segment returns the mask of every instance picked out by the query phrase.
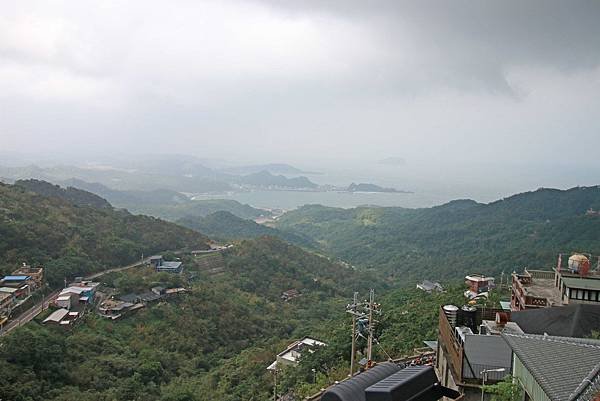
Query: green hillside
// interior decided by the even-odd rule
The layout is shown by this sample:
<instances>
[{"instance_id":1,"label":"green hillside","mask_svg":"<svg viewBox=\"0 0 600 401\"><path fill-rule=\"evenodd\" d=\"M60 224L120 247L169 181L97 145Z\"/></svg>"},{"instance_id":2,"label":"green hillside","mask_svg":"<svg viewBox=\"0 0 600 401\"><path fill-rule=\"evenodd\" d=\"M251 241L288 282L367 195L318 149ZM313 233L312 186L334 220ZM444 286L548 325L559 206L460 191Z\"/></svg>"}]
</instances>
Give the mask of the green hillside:
<instances>
[{"instance_id":1,"label":"green hillside","mask_svg":"<svg viewBox=\"0 0 600 401\"><path fill-rule=\"evenodd\" d=\"M225 270L217 275L210 275L199 267L192 256L185 257L186 272L194 274L177 276L154 272L151 268L112 273L102 279L111 286L128 292L131 283L146 288L159 282L177 280L191 290L185 294L148 307L117 321L108 321L91 312L71 331L41 325L39 319L5 337L0 352L0 367L4 373L0 379L0 398L14 401L37 400L164 401L199 400L266 400L272 392L272 375L265 369L290 341L310 334L332 344L320 357L330 362L328 367L317 366L320 375L329 373L332 380L339 379L334 368L339 364L346 369L349 339L345 306L354 288L365 292L369 285L378 283L354 271L272 238L239 242L223 255ZM289 372L285 389L306 385L309 380ZM280 299L281 292L291 288L299 289L302 296L286 303Z\"/></svg>"},{"instance_id":2,"label":"green hillside","mask_svg":"<svg viewBox=\"0 0 600 401\"><path fill-rule=\"evenodd\" d=\"M24 261L34 264L41 263L47 268L46 277L51 285L61 284L64 279L97 271L110 267L123 265L139 260L142 254L147 255L165 250L192 249L206 249L207 238L192 230L147 216L136 216L124 211L118 211L108 207L100 208L77 205L67 200L55 197L46 197L27 190L19 186L0 184L0 272L9 272Z\"/></svg>"},{"instance_id":3,"label":"green hillside","mask_svg":"<svg viewBox=\"0 0 600 401\"><path fill-rule=\"evenodd\" d=\"M403 278L456 278L467 272L508 273L526 266L538 268L553 266L557 252L584 251L600 253L600 217L585 214L589 208L600 209L600 187L578 187L566 191L546 189L525 193L487 204L481 204L466 200L455 201L438 207L419 209L389 208L370 208L340 209L312 205L287 213L278 220L277 228L311 237L320 244L321 249L357 265L380 269Z\"/></svg>"},{"instance_id":4,"label":"green hillside","mask_svg":"<svg viewBox=\"0 0 600 401\"><path fill-rule=\"evenodd\" d=\"M308 237L289 232L285 232L274 228L259 224L254 221L240 218L229 212L225 211L219 211L204 217L190 217L182 219L176 221L176 223L193 229L203 233L214 239L230 240L233 239L247 239L265 236L278 237L294 244L313 248L316 244Z\"/></svg>"}]
</instances>

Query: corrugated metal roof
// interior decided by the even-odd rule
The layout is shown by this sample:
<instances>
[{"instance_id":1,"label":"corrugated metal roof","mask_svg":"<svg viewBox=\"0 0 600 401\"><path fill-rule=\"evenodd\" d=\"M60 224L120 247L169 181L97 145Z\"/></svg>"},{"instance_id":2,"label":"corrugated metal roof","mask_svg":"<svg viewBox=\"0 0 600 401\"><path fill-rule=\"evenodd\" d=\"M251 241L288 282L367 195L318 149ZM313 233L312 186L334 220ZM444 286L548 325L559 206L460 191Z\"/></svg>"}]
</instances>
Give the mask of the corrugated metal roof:
<instances>
[{"instance_id":1,"label":"corrugated metal roof","mask_svg":"<svg viewBox=\"0 0 600 401\"><path fill-rule=\"evenodd\" d=\"M587 290L600 290L600 279L583 278L567 277L562 277L562 280L565 285L570 288L584 289Z\"/></svg>"},{"instance_id":2,"label":"corrugated metal roof","mask_svg":"<svg viewBox=\"0 0 600 401\"><path fill-rule=\"evenodd\" d=\"M23 281L31 278L30 276L20 275L8 275L10 276L6 276L1 280L10 281Z\"/></svg>"},{"instance_id":3,"label":"corrugated metal roof","mask_svg":"<svg viewBox=\"0 0 600 401\"><path fill-rule=\"evenodd\" d=\"M481 378L481 372L483 369L496 368L506 368L505 372L492 372L488 373L488 378L494 380L500 380L508 374L511 366L512 352L510 346L500 336L494 335L466 335L464 345L464 356L468 362L463 365L463 376L467 378Z\"/></svg>"},{"instance_id":4,"label":"corrugated metal roof","mask_svg":"<svg viewBox=\"0 0 600 401\"><path fill-rule=\"evenodd\" d=\"M49 322L59 322L70 312L66 309L59 309L55 311L50 315L43 321L44 323Z\"/></svg>"},{"instance_id":5,"label":"corrugated metal roof","mask_svg":"<svg viewBox=\"0 0 600 401\"><path fill-rule=\"evenodd\" d=\"M503 333L502 337L506 340L510 347L547 395L553 401L573 401L577 399L578 392L585 390L586 386L584 382L589 380L594 371L598 372L600 365L600 340L582 339L566 337L535 335L516 335Z\"/></svg>"}]
</instances>

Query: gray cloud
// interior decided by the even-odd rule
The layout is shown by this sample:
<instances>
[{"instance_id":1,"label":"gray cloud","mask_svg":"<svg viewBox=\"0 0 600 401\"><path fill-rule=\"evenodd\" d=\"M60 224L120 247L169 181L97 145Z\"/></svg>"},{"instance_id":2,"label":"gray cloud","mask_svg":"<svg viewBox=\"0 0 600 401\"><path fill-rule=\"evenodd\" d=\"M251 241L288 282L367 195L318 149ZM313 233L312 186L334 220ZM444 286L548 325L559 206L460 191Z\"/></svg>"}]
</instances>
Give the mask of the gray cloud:
<instances>
[{"instance_id":1,"label":"gray cloud","mask_svg":"<svg viewBox=\"0 0 600 401\"><path fill-rule=\"evenodd\" d=\"M17 152L29 149L52 152L168 151L252 161L277 160L353 159L374 160L389 156L402 156L412 165L442 166L459 160L513 162L529 159L538 162L566 157L564 150L575 143L585 143L587 147L600 147L598 113L600 104L600 3L595 1L376 1L274 1L174 2L152 1L105 2L85 1L2 1L0 20L0 146Z\"/></svg>"}]
</instances>

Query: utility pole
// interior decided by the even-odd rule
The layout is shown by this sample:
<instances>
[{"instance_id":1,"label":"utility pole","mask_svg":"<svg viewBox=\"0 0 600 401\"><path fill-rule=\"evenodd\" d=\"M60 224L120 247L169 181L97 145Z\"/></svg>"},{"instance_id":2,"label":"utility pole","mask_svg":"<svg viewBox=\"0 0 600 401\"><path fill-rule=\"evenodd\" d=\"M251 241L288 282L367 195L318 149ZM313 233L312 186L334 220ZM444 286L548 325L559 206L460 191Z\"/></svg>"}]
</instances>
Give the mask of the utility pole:
<instances>
[{"instance_id":1,"label":"utility pole","mask_svg":"<svg viewBox=\"0 0 600 401\"><path fill-rule=\"evenodd\" d=\"M351 349L350 372L350 377L352 377L354 373L354 367L356 348L356 309L358 301L358 292L354 292L353 300L353 304L351 305L352 321L352 345Z\"/></svg>"},{"instance_id":2,"label":"utility pole","mask_svg":"<svg viewBox=\"0 0 600 401\"><path fill-rule=\"evenodd\" d=\"M275 366L274 373L274 401L277 401L277 366Z\"/></svg>"},{"instance_id":3,"label":"utility pole","mask_svg":"<svg viewBox=\"0 0 600 401\"><path fill-rule=\"evenodd\" d=\"M372 358L372 354L373 332L373 324L374 326L373 318L374 296L374 291L372 288L369 293L369 312L368 329L369 327L368 342L367 355L368 365L370 368Z\"/></svg>"}]
</instances>

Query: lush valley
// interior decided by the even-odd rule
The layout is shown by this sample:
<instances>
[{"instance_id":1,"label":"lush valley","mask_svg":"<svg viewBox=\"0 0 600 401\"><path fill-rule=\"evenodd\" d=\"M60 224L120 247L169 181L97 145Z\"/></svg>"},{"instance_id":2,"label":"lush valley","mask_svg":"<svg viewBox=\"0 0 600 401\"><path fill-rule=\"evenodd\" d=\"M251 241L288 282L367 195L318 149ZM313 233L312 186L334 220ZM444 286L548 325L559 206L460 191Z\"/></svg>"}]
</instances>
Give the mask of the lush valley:
<instances>
[{"instance_id":1,"label":"lush valley","mask_svg":"<svg viewBox=\"0 0 600 401\"><path fill-rule=\"evenodd\" d=\"M268 226L259 224L251 220L243 219L227 211L219 211L204 217L189 217L177 220L176 223L193 229L203 233L214 239L226 240L255 238L265 236L277 237L298 245L311 248L316 248L316 243L309 237L291 232L282 231Z\"/></svg>"},{"instance_id":2,"label":"lush valley","mask_svg":"<svg viewBox=\"0 0 600 401\"><path fill-rule=\"evenodd\" d=\"M278 220L277 226L280 230L303 234L314 239L324 252L337 256L359 266L377 268L404 281L422 278L457 278L466 272L507 273L526 267L547 268L555 264L557 252L585 251L597 253L600 249L600 219L598 215L585 213L589 209L599 210L600 206L600 187L578 187L566 191L546 189L520 194L488 204L481 204L471 201L454 201L438 207L419 209L369 207L342 209L311 205L287 213Z\"/></svg>"}]
</instances>

